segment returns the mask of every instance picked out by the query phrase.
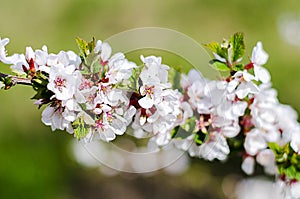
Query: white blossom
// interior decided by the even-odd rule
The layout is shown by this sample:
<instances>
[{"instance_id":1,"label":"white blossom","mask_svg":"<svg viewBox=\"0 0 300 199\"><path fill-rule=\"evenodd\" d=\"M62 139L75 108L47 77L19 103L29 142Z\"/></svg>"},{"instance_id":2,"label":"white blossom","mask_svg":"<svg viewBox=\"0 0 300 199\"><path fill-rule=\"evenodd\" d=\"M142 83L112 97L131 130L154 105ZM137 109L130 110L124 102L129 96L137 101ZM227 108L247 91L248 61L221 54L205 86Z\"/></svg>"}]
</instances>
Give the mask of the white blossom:
<instances>
[{"instance_id":1,"label":"white blossom","mask_svg":"<svg viewBox=\"0 0 300 199\"><path fill-rule=\"evenodd\" d=\"M109 69L106 74L106 78L109 80L109 84L114 84L122 82L123 80L127 80L131 77L132 73L132 69L137 67L135 63L131 62L130 62L126 59L125 58L124 54L120 53L117 53L111 57L108 63L109 67Z\"/></svg>"},{"instance_id":2,"label":"white blossom","mask_svg":"<svg viewBox=\"0 0 300 199\"><path fill-rule=\"evenodd\" d=\"M6 64L10 64L10 60L8 60L6 51L5 46L9 43L9 39L7 38L1 39L0 37L0 61Z\"/></svg>"},{"instance_id":3,"label":"white blossom","mask_svg":"<svg viewBox=\"0 0 300 199\"><path fill-rule=\"evenodd\" d=\"M298 154L300 154L300 127L299 127L295 129L293 129L293 133L291 137L291 141L290 144L293 150Z\"/></svg>"},{"instance_id":4,"label":"white blossom","mask_svg":"<svg viewBox=\"0 0 300 199\"><path fill-rule=\"evenodd\" d=\"M210 161L214 160L215 159L221 160L225 160L230 151L226 140L224 136L219 133L215 132L211 132L210 135L210 139L204 143L199 147L200 151L199 153L200 157L201 157Z\"/></svg>"},{"instance_id":5,"label":"white blossom","mask_svg":"<svg viewBox=\"0 0 300 199\"><path fill-rule=\"evenodd\" d=\"M259 151L264 149L267 147L267 143L263 136L262 132L260 130L256 129L252 129L251 131L246 134L246 137L244 145L245 149L248 154L253 156L257 154Z\"/></svg>"},{"instance_id":6,"label":"white blossom","mask_svg":"<svg viewBox=\"0 0 300 199\"><path fill-rule=\"evenodd\" d=\"M63 110L62 111L60 107L56 108L51 106L47 106L44 110L42 114L42 121L45 125L50 126L51 126L52 131L57 130L55 129L64 130L66 129L69 133L73 133L73 128L72 130L71 122L74 121L76 116L75 116L73 112L68 111L67 109Z\"/></svg>"},{"instance_id":7,"label":"white blossom","mask_svg":"<svg viewBox=\"0 0 300 199\"><path fill-rule=\"evenodd\" d=\"M264 83L267 83L271 80L269 72L263 67L261 66L263 65L267 62L268 58L268 54L264 51L261 41L260 43L259 41L253 49L251 59L252 64L253 62L254 68L254 73L257 80L259 80Z\"/></svg>"},{"instance_id":8,"label":"white blossom","mask_svg":"<svg viewBox=\"0 0 300 199\"><path fill-rule=\"evenodd\" d=\"M264 167L265 172L272 175L276 174L277 171L275 163L275 156L273 151L269 149L265 149L261 151L260 151L256 157L257 162Z\"/></svg>"},{"instance_id":9,"label":"white blossom","mask_svg":"<svg viewBox=\"0 0 300 199\"><path fill-rule=\"evenodd\" d=\"M73 97L77 89L80 85L81 81L81 76L80 72L75 70L75 66L71 65L65 66L61 64L56 64L58 65L55 65L50 68L49 77L49 83L47 86L48 89L54 92L56 99L61 100L67 100Z\"/></svg>"}]
</instances>

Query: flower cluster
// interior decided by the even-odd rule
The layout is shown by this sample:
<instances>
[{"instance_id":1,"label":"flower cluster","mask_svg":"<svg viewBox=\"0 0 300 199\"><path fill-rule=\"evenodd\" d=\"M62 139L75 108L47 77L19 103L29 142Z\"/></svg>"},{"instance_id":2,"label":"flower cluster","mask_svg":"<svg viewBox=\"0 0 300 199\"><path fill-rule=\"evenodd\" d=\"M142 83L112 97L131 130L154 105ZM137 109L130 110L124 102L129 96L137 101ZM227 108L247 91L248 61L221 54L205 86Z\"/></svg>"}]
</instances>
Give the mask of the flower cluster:
<instances>
[{"instance_id":1,"label":"flower cluster","mask_svg":"<svg viewBox=\"0 0 300 199\"><path fill-rule=\"evenodd\" d=\"M137 138L149 138L149 144L158 147L173 144L178 148L186 151L192 156L198 157L211 161L215 159L225 161L232 150L237 151L243 160L241 167L246 174L253 174L256 163L264 168L265 172L272 175L276 174L279 181L283 183L287 193L298 197L300 192L295 189L300 182L300 126L297 120L297 114L290 106L281 104L278 100L276 90L272 88L270 74L264 66L268 59L268 55L264 50L261 42L257 43L252 52L249 62L245 64L241 63L245 51L245 47L242 33L236 33L229 40L225 40L221 43L214 42L205 46L212 51L214 58L210 63L213 68L226 74L218 80L211 80L204 78L200 72L193 69L187 74L169 73L172 68L162 63L162 58L154 56L140 57L142 64L138 65L127 60L123 53L112 54L112 49L108 44L99 40L87 42L77 37L80 53L79 55L71 51L62 51L57 54L48 53L47 47L43 46L41 50L34 50L30 47L26 48L26 54L14 54L8 57L5 47L8 43L8 39L0 40L0 61L9 65L17 76L6 75L2 74L0 80L0 86L7 89L18 83L18 78L25 81L34 88L36 94L33 98L39 107L46 106L42 113L42 122L54 129L65 130L81 140L89 143L94 139L100 139L107 142L113 141L117 135L122 135L126 132Z\"/></svg>"}]
</instances>

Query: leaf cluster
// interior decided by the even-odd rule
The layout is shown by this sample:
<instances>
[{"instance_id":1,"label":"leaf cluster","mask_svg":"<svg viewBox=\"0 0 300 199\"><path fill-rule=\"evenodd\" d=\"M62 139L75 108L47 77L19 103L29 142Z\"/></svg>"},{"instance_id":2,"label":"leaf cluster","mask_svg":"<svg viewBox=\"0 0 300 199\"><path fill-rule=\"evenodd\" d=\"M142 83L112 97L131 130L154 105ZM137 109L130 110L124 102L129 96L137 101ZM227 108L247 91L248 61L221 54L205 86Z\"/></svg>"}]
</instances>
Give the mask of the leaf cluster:
<instances>
[{"instance_id":1,"label":"leaf cluster","mask_svg":"<svg viewBox=\"0 0 300 199\"><path fill-rule=\"evenodd\" d=\"M278 171L280 175L285 176L292 180L296 180L299 181L300 179L300 157L298 154L294 152L289 143L285 145L281 146L279 144L275 143L269 143L269 148L274 152L276 160L276 164L278 168Z\"/></svg>"},{"instance_id":2,"label":"leaf cluster","mask_svg":"<svg viewBox=\"0 0 300 199\"><path fill-rule=\"evenodd\" d=\"M219 71L240 71L244 69L244 68L243 64L239 64L245 52L244 34L240 32L236 32L229 40L225 39L221 42L223 43L213 42L209 44L205 44L206 47L212 51L215 57L215 59L213 59L209 62L212 67Z\"/></svg>"}]
</instances>

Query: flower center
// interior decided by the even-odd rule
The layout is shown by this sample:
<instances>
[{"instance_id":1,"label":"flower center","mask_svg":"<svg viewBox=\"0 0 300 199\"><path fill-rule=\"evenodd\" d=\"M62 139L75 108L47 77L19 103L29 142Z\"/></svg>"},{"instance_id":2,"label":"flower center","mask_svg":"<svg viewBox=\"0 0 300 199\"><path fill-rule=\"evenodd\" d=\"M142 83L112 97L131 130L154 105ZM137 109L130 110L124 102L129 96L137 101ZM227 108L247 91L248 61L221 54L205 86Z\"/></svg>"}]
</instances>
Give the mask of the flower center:
<instances>
[{"instance_id":1,"label":"flower center","mask_svg":"<svg viewBox=\"0 0 300 199\"><path fill-rule=\"evenodd\" d=\"M94 84L90 81L86 79L82 79L82 82L79 89L82 90L91 88L93 85Z\"/></svg>"},{"instance_id":2,"label":"flower center","mask_svg":"<svg viewBox=\"0 0 300 199\"><path fill-rule=\"evenodd\" d=\"M111 112L107 112L106 115L107 115L107 119L110 123L112 121L113 117L112 113Z\"/></svg>"},{"instance_id":3,"label":"flower center","mask_svg":"<svg viewBox=\"0 0 300 199\"><path fill-rule=\"evenodd\" d=\"M65 85L66 81L66 80L61 77L57 77L54 81L55 87L56 88L60 91L62 91L62 88L67 86Z\"/></svg>"},{"instance_id":4,"label":"flower center","mask_svg":"<svg viewBox=\"0 0 300 199\"><path fill-rule=\"evenodd\" d=\"M200 115L199 121L198 119L196 122L196 127L197 129L203 131L201 132L206 133L208 132L207 127L209 127L212 121L211 120L210 116L208 115Z\"/></svg>"},{"instance_id":5,"label":"flower center","mask_svg":"<svg viewBox=\"0 0 300 199\"><path fill-rule=\"evenodd\" d=\"M104 125L102 121L100 119L96 121L96 128L104 129Z\"/></svg>"},{"instance_id":6,"label":"flower center","mask_svg":"<svg viewBox=\"0 0 300 199\"><path fill-rule=\"evenodd\" d=\"M101 58L100 60L100 64L103 66L107 65L108 63L108 61L103 61Z\"/></svg>"},{"instance_id":7,"label":"flower center","mask_svg":"<svg viewBox=\"0 0 300 199\"><path fill-rule=\"evenodd\" d=\"M155 86L151 86L149 87L145 87L145 94L147 94L151 95L155 92L154 91Z\"/></svg>"}]
</instances>

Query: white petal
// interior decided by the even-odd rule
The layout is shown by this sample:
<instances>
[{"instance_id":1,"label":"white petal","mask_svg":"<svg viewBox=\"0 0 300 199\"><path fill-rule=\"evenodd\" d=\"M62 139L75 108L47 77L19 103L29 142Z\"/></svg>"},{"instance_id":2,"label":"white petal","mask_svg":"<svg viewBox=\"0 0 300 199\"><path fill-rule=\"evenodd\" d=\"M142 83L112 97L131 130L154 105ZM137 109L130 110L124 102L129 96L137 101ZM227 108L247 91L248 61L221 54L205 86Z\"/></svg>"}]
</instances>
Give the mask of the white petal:
<instances>
[{"instance_id":1,"label":"white petal","mask_svg":"<svg viewBox=\"0 0 300 199\"><path fill-rule=\"evenodd\" d=\"M290 145L295 152L299 154L300 154L300 132L296 130L297 131L294 131L292 135L292 139Z\"/></svg>"},{"instance_id":2,"label":"white petal","mask_svg":"<svg viewBox=\"0 0 300 199\"><path fill-rule=\"evenodd\" d=\"M101 40L97 40L96 45L94 49L95 54L96 53L99 53L101 49L102 43L102 41Z\"/></svg>"},{"instance_id":3,"label":"white petal","mask_svg":"<svg viewBox=\"0 0 300 199\"><path fill-rule=\"evenodd\" d=\"M257 42L257 44L254 48L252 52L252 54L251 61L255 64L260 65L260 66L265 64L266 63L268 59L268 55L264 50L261 42Z\"/></svg>"},{"instance_id":4,"label":"white petal","mask_svg":"<svg viewBox=\"0 0 300 199\"><path fill-rule=\"evenodd\" d=\"M131 118L135 115L137 110L136 109L134 106L130 106L128 110L124 113L124 118L128 120L130 118L131 121Z\"/></svg>"},{"instance_id":5,"label":"white petal","mask_svg":"<svg viewBox=\"0 0 300 199\"><path fill-rule=\"evenodd\" d=\"M103 61L108 61L109 57L111 56L112 50L109 44L105 42L102 44L101 50L101 54L100 56Z\"/></svg>"},{"instance_id":6,"label":"white petal","mask_svg":"<svg viewBox=\"0 0 300 199\"><path fill-rule=\"evenodd\" d=\"M157 145L161 146L165 145L169 143L171 138L170 134L161 134L161 133L157 135L157 139L156 140Z\"/></svg>"},{"instance_id":7,"label":"white petal","mask_svg":"<svg viewBox=\"0 0 300 199\"><path fill-rule=\"evenodd\" d=\"M35 61L39 66L46 65L47 61L47 59L48 53L44 51L40 50L36 50L35 53Z\"/></svg>"},{"instance_id":8,"label":"white petal","mask_svg":"<svg viewBox=\"0 0 300 199\"><path fill-rule=\"evenodd\" d=\"M237 79L234 79L228 83L227 90L229 93L233 92L236 88L239 82Z\"/></svg>"},{"instance_id":9,"label":"white petal","mask_svg":"<svg viewBox=\"0 0 300 199\"><path fill-rule=\"evenodd\" d=\"M53 66L57 64L58 62L58 56L54 54L50 54L48 57L47 61L47 65L49 66Z\"/></svg>"},{"instance_id":10,"label":"white petal","mask_svg":"<svg viewBox=\"0 0 300 199\"><path fill-rule=\"evenodd\" d=\"M223 135L228 138L232 138L238 135L240 131L240 126L238 125L234 125L236 126L226 126L221 129L223 130L221 130Z\"/></svg>"},{"instance_id":11,"label":"white petal","mask_svg":"<svg viewBox=\"0 0 300 199\"><path fill-rule=\"evenodd\" d=\"M30 47L26 47L26 57L28 60L29 61L31 59L35 59L35 54L32 48Z\"/></svg>"},{"instance_id":12,"label":"white petal","mask_svg":"<svg viewBox=\"0 0 300 199\"><path fill-rule=\"evenodd\" d=\"M157 110L154 114L147 118L147 120L149 123L153 123L153 122L157 121L158 117L159 119L159 114Z\"/></svg>"},{"instance_id":13,"label":"white petal","mask_svg":"<svg viewBox=\"0 0 300 199\"><path fill-rule=\"evenodd\" d=\"M267 146L267 144L263 136L263 132L262 132L258 129L254 129L252 130L246 134L246 138L244 143L244 147L247 153L254 156L255 155L261 150L265 149Z\"/></svg>"},{"instance_id":14,"label":"white petal","mask_svg":"<svg viewBox=\"0 0 300 199\"><path fill-rule=\"evenodd\" d=\"M245 70L243 72L243 76L244 80L248 82L255 79L255 77L251 74L247 72L249 71Z\"/></svg>"},{"instance_id":15,"label":"white petal","mask_svg":"<svg viewBox=\"0 0 300 199\"><path fill-rule=\"evenodd\" d=\"M43 110L42 115L42 122L46 125L51 125L51 118L54 113L54 108L49 106L48 106Z\"/></svg>"},{"instance_id":16,"label":"white petal","mask_svg":"<svg viewBox=\"0 0 300 199\"><path fill-rule=\"evenodd\" d=\"M219 61L222 62L226 63L226 59L221 57L217 54L213 52L214 57Z\"/></svg>"},{"instance_id":17,"label":"white petal","mask_svg":"<svg viewBox=\"0 0 300 199\"><path fill-rule=\"evenodd\" d=\"M270 82L271 77L270 74L267 69L263 68L265 67L257 66L255 64L254 69L255 77L263 83L267 83Z\"/></svg>"},{"instance_id":18,"label":"white petal","mask_svg":"<svg viewBox=\"0 0 300 199\"><path fill-rule=\"evenodd\" d=\"M152 107L154 104L154 100L150 97L151 96L147 94L147 95L139 100L138 101L139 105L143 108L147 109Z\"/></svg>"},{"instance_id":19,"label":"white petal","mask_svg":"<svg viewBox=\"0 0 300 199\"><path fill-rule=\"evenodd\" d=\"M115 130L114 133L118 135L120 135L124 134L124 133L126 130L126 126L123 120L122 122L120 119L114 119L111 124L111 125L114 129Z\"/></svg>"},{"instance_id":20,"label":"white petal","mask_svg":"<svg viewBox=\"0 0 300 199\"><path fill-rule=\"evenodd\" d=\"M116 136L112 129L111 128L107 128L109 129L105 129L103 132L99 132L100 136L100 138L108 142L113 140L117 137Z\"/></svg>"},{"instance_id":21,"label":"white petal","mask_svg":"<svg viewBox=\"0 0 300 199\"><path fill-rule=\"evenodd\" d=\"M147 119L145 116L140 116L139 123L142 127L145 123L146 123Z\"/></svg>"},{"instance_id":22,"label":"white petal","mask_svg":"<svg viewBox=\"0 0 300 199\"><path fill-rule=\"evenodd\" d=\"M232 109L234 114L238 115L236 116L240 116L244 115L244 113L248 105L247 102L241 101L243 102L240 102L234 103Z\"/></svg>"},{"instance_id":23,"label":"white petal","mask_svg":"<svg viewBox=\"0 0 300 199\"><path fill-rule=\"evenodd\" d=\"M243 162L241 166L242 170L247 174L249 175L253 174L254 170L254 167L255 163L254 158L249 156L250 157L246 157Z\"/></svg>"},{"instance_id":24,"label":"white petal","mask_svg":"<svg viewBox=\"0 0 300 199\"><path fill-rule=\"evenodd\" d=\"M290 191L291 198L296 199L296 198L300 198L300 183L299 181L294 183L293 183L289 186L291 186Z\"/></svg>"},{"instance_id":25,"label":"white petal","mask_svg":"<svg viewBox=\"0 0 300 199\"><path fill-rule=\"evenodd\" d=\"M267 166L266 167L270 166L275 165L275 156L273 151L269 149L266 149L260 152L259 153L256 158L257 162L263 166Z\"/></svg>"}]
</instances>

